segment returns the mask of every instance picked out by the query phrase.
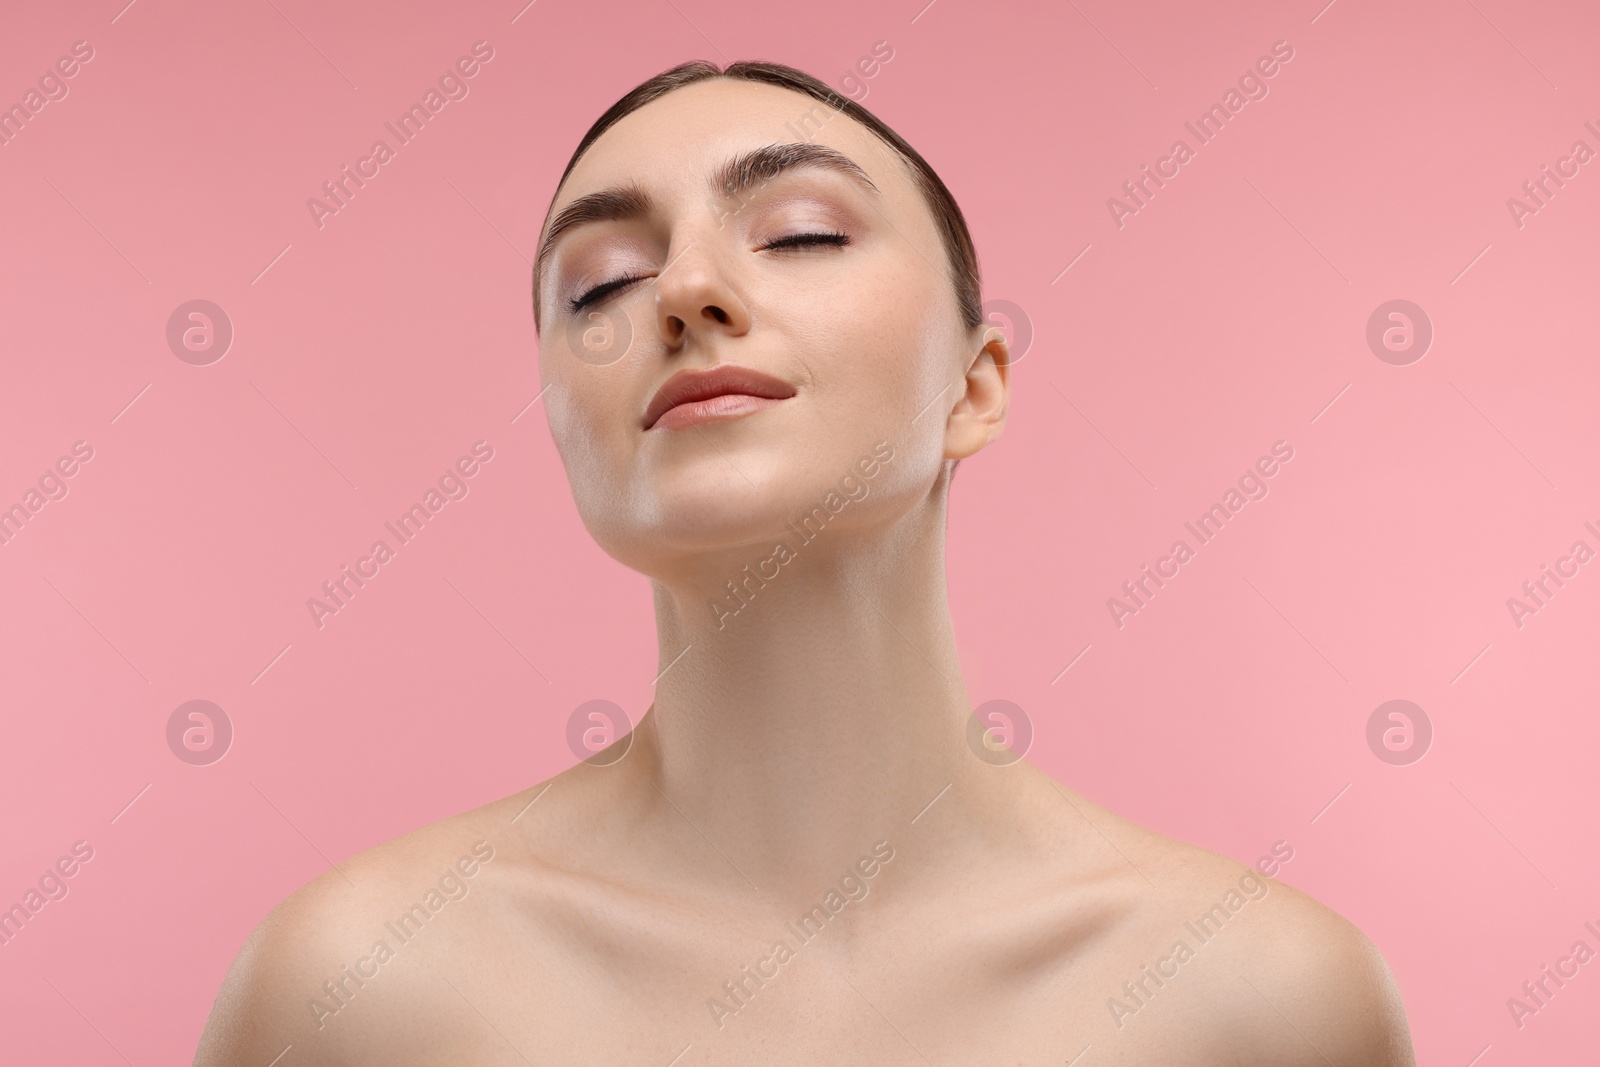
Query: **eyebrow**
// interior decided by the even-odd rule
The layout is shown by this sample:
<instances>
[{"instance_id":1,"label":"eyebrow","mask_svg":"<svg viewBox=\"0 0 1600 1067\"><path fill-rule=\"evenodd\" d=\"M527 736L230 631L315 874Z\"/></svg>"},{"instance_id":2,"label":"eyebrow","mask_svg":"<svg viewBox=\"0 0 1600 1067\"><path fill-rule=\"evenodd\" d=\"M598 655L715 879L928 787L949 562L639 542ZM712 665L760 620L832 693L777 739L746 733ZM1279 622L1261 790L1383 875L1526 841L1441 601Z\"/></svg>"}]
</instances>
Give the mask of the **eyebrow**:
<instances>
[{"instance_id":1,"label":"eyebrow","mask_svg":"<svg viewBox=\"0 0 1600 1067\"><path fill-rule=\"evenodd\" d=\"M841 152L828 146L811 143L774 143L737 154L720 164L708 178L708 187L713 194L731 198L773 179L785 171L809 167L830 170L843 174L876 196L882 193L857 163ZM541 282L545 266L558 240L567 233L581 226L597 222L630 220L646 216L656 207L650 196L634 182L584 195L572 201L552 220L535 262L535 283Z\"/></svg>"}]
</instances>

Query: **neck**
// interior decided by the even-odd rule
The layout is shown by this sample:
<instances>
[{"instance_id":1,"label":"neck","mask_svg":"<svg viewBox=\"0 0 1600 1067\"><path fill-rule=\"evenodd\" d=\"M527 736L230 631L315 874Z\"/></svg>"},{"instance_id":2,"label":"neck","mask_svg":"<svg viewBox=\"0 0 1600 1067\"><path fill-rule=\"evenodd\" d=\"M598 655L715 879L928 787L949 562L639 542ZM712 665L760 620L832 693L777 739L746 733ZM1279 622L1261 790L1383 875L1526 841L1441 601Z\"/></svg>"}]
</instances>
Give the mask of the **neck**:
<instances>
[{"instance_id":1,"label":"neck","mask_svg":"<svg viewBox=\"0 0 1600 1067\"><path fill-rule=\"evenodd\" d=\"M932 801L955 808L993 790L996 777L967 747L966 730L970 709L952 631L944 577L943 494L935 494L887 530L827 530L808 543L787 537L793 557L756 567L772 548L719 556L692 576L654 582L661 674L654 703L637 731L639 767L661 794L748 878L766 888L853 861L879 840L892 840ZM742 579L743 605L729 594L727 580Z\"/></svg>"}]
</instances>

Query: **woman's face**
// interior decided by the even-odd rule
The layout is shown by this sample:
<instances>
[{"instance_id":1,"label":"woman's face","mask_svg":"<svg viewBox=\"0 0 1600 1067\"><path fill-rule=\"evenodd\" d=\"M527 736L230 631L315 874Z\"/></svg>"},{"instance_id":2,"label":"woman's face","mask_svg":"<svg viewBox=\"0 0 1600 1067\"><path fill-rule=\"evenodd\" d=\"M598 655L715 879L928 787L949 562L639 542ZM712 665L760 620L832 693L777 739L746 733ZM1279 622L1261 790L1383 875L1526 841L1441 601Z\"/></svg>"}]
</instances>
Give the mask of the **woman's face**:
<instances>
[{"instance_id":1,"label":"woman's face","mask_svg":"<svg viewBox=\"0 0 1600 1067\"><path fill-rule=\"evenodd\" d=\"M888 524L927 499L945 458L976 450L951 436L949 416L963 398L965 374L994 328L964 328L935 222L904 161L867 129L808 96L773 86L719 78L678 89L626 116L596 141L574 167L551 210L540 291L540 364L546 413L585 525L605 552L652 577L679 571L693 558L751 545L770 550L787 526L834 493L851 499L829 527ZM740 416L648 423L652 399L672 375L726 365L753 370L777 380L788 395ZM771 145L824 156L819 162L755 166L752 183L730 196L712 184L732 159ZM563 211L593 194L626 189L643 195L611 197L599 220L558 227Z\"/></svg>"}]
</instances>

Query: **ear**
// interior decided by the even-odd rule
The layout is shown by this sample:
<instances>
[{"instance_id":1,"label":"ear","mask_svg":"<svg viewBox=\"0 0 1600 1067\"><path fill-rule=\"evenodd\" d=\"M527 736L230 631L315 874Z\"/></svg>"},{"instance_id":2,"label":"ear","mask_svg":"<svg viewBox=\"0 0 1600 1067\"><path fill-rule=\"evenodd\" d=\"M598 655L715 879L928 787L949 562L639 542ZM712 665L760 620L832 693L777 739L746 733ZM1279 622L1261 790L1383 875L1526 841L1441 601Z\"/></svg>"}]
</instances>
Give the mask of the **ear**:
<instances>
[{"instance_id":1,"label":"ear","mask_svg":"<svg viewBox=\"0 0 1600 1067\"><path fill-rule=\"evenodd\" d=\"M1010 355L1004 332L1000 327L985 323L974 329L973 354L969 359L963 380L964 390L948 417L944 458L958 460L977 452L1002 434L1008 407Z\"/></svg>"}]
</instances>

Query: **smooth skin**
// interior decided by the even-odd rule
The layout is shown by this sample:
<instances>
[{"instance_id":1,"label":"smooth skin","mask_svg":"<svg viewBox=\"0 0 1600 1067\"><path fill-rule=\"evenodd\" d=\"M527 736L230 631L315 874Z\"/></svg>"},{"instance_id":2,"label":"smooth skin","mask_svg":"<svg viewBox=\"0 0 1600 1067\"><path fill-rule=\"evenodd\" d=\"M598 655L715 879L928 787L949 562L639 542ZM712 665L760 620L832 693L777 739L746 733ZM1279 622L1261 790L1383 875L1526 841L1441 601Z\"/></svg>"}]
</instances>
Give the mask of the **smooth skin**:
<instances>
[{"instance_id":1,"label":"smooth skin","mask_svg":"<svg viewBox=\"0 0 1600 1067\"><path fill-rule=\"evenodd\" d=\"M547 416L585 525L606 552L652 579L662 677L624 757L605 767L582 762L548 782L357 855L291 895L256 928L227 976L195 1058L200 1067L326 1064L887 1065L1019 1064L1415 1067L1396 983L1376 948L1355 926L1304 894L1216 854L1163 837L1102 809L1021 760L1001 767L976 757L943 571L949 468L1001 436L1010 392L1010 352L998 327L962 325L935 222L902 159L843 114L805 128L818 102L779 87L719 79L672 91L625 118L592 145L563 185L551 217L581 195L633 182L654 204L645 217L580 225L555 242L540 287L540 361ZM796 396L750 415L667 430L642 430L644 406L670 373L727 361L792 383ZM826 166L788 168L730 203L708 193L707 179L730 155L796 139L797 128L861 166L877 192ZM628 355L604 366L574 355L572 321L592 311L631 325ZM786 526L854 474L868 488L803 545ZM795 553L735 616L711 608L782 539ZM455 869L422 931L401 942L390 925ZM575 314L566 302L632 273L645 276ZM772 245L788 235L844 231L848 244ZM894 452L868 479L857 464L881 441ZM1217 932L1202 942L1187 925L1218 906Z\"/></svg>"}]
</instances>

